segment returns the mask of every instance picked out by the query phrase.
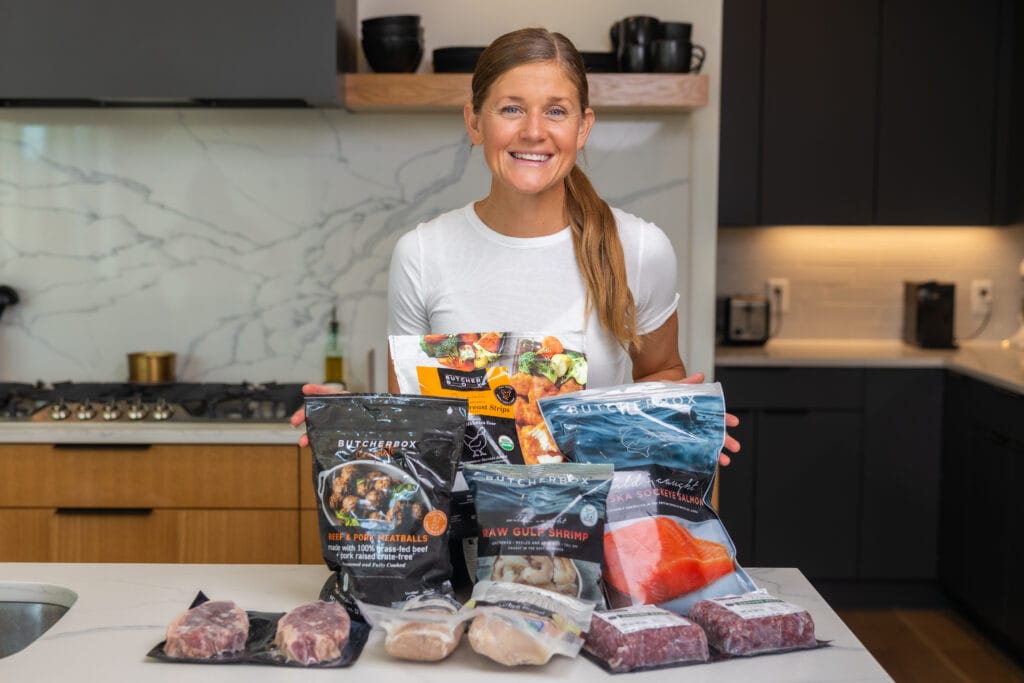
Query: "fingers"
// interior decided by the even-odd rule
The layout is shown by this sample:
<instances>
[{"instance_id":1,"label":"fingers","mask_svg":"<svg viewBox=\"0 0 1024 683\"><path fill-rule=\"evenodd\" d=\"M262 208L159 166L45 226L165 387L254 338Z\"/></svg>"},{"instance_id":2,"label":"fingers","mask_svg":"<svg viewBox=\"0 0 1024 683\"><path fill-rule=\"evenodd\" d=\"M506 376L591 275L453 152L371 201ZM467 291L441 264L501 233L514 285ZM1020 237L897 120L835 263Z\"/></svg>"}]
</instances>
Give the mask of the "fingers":
<instances>
[{"instance_id":1,"label":"fingers","mask_svg":"<svg viewBox=\"0 0 1024 683\"><path fill-rule=\"evenodd\" d=\"M290 417L289 422L294 426L299 426L303 424L305 419L304 407L295 411Z\"/></svg>"},{"instance_id":2,"label":"fingers","mask_svg":"<svg viewBox=\"0 0 1024 683\"><path fill-rule=\"evenodd\" d=\"M350 393L337 387L310 383L302 386L302 391L303 395L322 395L344 393ZM289 419L290 424L297 427L302 426L305 422L305 411L303 406L294 412ZM307 434L303 433L299 439L298 444L302 447L308 446L309 443Z\"/></svg>"},{"instance_id":3,"label":"fingers","mask_svg":"<svg viewBox=\"0 0 1024 683\"><path fill-rule=\"evenodd\" d=\"M718 461L720 466L724 467L730 465L731 459L725 452L720 453Z\"/></svg>"},{"instance_id":4,"label":"fingers","mask_svg":"<svg viewBox=\"0 0 1024 683\"><path fill-rule=\"evenodd\" d=\"M723 445L724 449L732 453L736 453L740 451L740 443L733 437L728 434L726 434Z\"/></svg>"},{"instance_id":5,"label":"fingers","mask_svg":"<svg viewBox=\"0 0 1024 683\"><path fill-rule=\"evenodd\" d=\"M308 434L304 433L299 437L298 444L301 447L305 447L309 446Z\"/></svg>"},{"instance_id":6,"label":"fingers","mask_svg":"<svg viewBox=\"0 0 1024 683\"><path fill-rule=\"evenodd\" d=\"M681 383L688 383L697 384L705 382L705 375L701 371L696 373L688 376L678 381Z\"/></svg>"},{"instance_id":7,"label":"fingers","mask_svg":"<svg viewBox=\"0 0 1024 683\"><path fill-rule=\"evenodd\" d=\"M739 425L740 421L738 417L730 413L726 413L725 418L725 423L727 427L735 427Z\"/></svg>"}]
</instances>

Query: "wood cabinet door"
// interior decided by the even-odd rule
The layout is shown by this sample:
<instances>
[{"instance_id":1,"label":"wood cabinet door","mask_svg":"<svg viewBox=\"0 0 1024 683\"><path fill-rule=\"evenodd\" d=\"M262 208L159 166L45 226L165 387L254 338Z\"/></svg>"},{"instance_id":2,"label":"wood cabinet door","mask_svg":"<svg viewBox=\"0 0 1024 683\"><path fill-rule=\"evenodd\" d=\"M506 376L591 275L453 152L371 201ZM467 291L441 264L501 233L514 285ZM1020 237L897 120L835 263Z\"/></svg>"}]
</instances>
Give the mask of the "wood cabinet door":
<instances>
[{"instance_id":1,"label":"wood cabinet door","mask_svg":"<svg viewBox=\"0 0 1024 683\"><path fill-rule=\"evenodd\" d=\"M299 511L300 563L307 564L324 564L319 529L318 510L303 509Z\"/></svg>"},{"instance_id":2,"label":"wood cabinet door","mask_svg":"<svg viewBox=\"0 0 1024 683\"><path fill-rule=\"evenodd\" d=\"M49 509L15 508L0 508L0 562L45 562L51 560L54 534L54 524L53 511Z\"/></svg>"},{"instance_id":3,"label":"wood cabinet door","mask_svg":"<svg viewBox=\"0 0 1024 683\"><path fill-rule=\"evenodd\" d=\"M77 444L38 444L16 445L0 445L0 501L7 506L111 508L159 508L180 507L203 508L298 508L298 449L294 446L240 445L171 445L167 444L124 446Z\"/></svg>"},{"instance_id":4,"label":"wood cabinet door","mask_svg":"<svg viewBox=\"0 0 1024 683\"><path fill-rule=\"evenodd\" d=\"M51 510L53 517L52 561L65 562L239 563L296 563L299 555L298 512L293 510L243 510L95 509Z\"/></svg>"}]
</instances>

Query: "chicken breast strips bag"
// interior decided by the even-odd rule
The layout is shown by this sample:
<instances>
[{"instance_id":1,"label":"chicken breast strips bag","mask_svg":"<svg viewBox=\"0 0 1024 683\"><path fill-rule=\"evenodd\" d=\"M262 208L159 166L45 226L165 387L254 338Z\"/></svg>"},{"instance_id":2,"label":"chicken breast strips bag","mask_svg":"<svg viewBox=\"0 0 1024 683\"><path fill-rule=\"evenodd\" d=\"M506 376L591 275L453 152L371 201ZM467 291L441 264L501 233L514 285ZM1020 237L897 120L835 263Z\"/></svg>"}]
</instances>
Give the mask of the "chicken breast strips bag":
<instances>
[{"instance_id":1,"label":"chicken breast strips bag","mask_svg":"<svg viewBox=\"0 0 1024 683\"><path fill-rule=\"evenodd\" d=\"M590 390L540 399L540 409L560 450L574 462L612 464L616 470L607 502L607 522L604 535L604 582L608 603L613 607L641 604L656 604L684 616L698 599L752 591L757 587L737 563L735 547L709 500L725 435L725 404L719 383L689 384L653 382Z\"/></svg>"}]
</instances>

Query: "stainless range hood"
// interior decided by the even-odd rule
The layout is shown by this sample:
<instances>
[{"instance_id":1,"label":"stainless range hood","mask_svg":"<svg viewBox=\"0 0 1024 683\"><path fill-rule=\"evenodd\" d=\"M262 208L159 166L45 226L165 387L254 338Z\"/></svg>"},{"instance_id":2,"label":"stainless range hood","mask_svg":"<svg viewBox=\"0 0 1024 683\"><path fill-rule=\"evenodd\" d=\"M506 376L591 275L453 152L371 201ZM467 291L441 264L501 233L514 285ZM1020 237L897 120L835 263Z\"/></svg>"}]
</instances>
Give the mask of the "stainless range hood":
<instances>
[{"instance_id":1,"label":"stainless range hood","mask_svg":"<svg viewBox=\"0 0 1024 683\"><path fill-rule=\"evenodd\" d=\"M0 0L0 104L37 106L77 104L127 106L182 105L335 105L335 0Z\"/></svg>"}]
</instances>

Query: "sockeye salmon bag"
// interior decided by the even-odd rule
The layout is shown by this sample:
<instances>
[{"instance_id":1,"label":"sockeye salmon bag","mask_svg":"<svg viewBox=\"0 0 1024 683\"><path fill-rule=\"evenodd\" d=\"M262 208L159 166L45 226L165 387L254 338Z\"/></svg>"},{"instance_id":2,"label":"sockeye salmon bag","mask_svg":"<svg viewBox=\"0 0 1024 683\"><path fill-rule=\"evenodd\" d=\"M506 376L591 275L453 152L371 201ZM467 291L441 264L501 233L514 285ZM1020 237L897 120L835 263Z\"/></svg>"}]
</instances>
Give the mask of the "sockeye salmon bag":
<instances>
[{"instance_id":1,"label":"sockeye salmon bag","mask_svg":"<svg viewBox=\"0 0 1024 683\"><path fill-rule=\"evenodd\" d=\"M604 583L609 604L613 607L653 603L684 616L699 599L752 591L757 588L736 562L734 545L709 500L718 460L725 436L725 406L720 384L686 384L654 382L583 391L575 394L541 399L540 408L560 449L573 461L614 465L615 473L607 504L607 524L604 536Z\"/></svg>"},{"instance_id":2,"label":"sockeye salmon bag","mask_svg":"<svg viewBox=\"0 0 1024 683\"><path fill-rule=\"evenodd\" d=\"M467 413L465 400L379 394L348 394L305 397L306 428L313 456L313 483L317 501L322 550L327 566L335 572L321 591L321 600L339 600L354 614L360 614L354 599L373 604L391 605L423 591L451 592L448 540L451 491L464 435Z\"/></svg>"},{"instance_id":3,"label":"sockeye salmon bag","mask_svg":"<svg viewBox=\"0 0 1024 683\"><path fill-rule=\"evenodd\" d=\"M473 495L480 535L476 572L476 580L523 584L592 602L603 603L600 582L607 497L612 481L613 467L607 464L553 463L540 465L467 464L463 469Z\"/></svg>"},{"instance_id":4,"label":"sockeye salmon bag","mask_svg":"<svg viewBox=\"0 0 1024 683\"><path fill-rule=\"evenodd\" d=\"M584 389L587 381L587 360L581 350L581 335L564 334L557 337L503 332L390 336L388 343L401 393L466 399L468 403L469 417L461 463L493 463L529 464L564 461L541 416L536 402L540 397ZM453 537L475 537L476 529L472 521L473 505L464 479L459 475L455 488L455 507L453 517Z\"/></svg>"}]
</instances>

